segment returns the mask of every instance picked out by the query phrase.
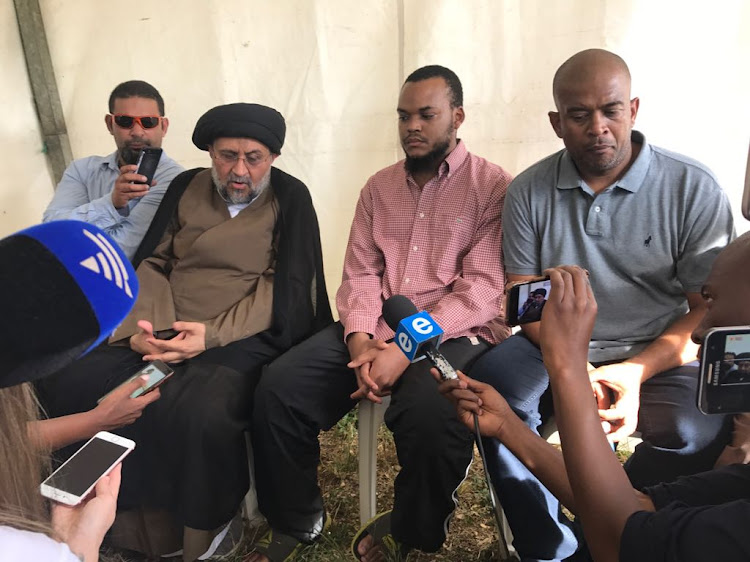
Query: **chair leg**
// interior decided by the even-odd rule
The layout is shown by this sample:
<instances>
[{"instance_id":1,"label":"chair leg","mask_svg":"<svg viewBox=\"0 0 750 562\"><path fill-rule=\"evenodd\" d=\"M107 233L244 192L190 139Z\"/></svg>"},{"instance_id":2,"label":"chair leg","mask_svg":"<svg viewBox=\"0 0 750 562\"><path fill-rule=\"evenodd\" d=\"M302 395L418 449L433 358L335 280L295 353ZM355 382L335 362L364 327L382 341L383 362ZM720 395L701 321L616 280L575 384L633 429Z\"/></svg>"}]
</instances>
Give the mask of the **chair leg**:
<instances>
[{"instance_id":1,"label":"chair leg","mask_svg":"<svg viewBox=\"0 0 750 562\"><path fill-rule=\"evenodd\" d=\"M379 428L383 420L385 411L390 401L390 397L385 397L382 405L378 405L364 399L359 403L358 416L359 478L360 513L360 521L362 525L374 517L377 509L376 498L377 454L377 437Z\"/></svg>"},{"instance_id":2,"label":"chair leg","mask_svg":"<svg viewBox=\"0 0 750 562\"><path fill-rule=\"evenodd\" d=\"M245 497L244 504L245 515L251 527L255 526L261 523L264 519L263 515L259 511L257 495L255 487L253 451L249 433L245 433L248 459L250 484L249 489Z\"/></svg>"},{"instance_id":3,"label":"chair leg","mask_svg":"<svg viewBox=\"0 0 750 562\"><path fill-rule=\"evenodd\" d=\"M499 526L498 533L499 545L498 560L505 562L506 561L510 562L517 561L518 557L516 552L512 545L513 541L513 536L506 517L493 485L489 491L492 494L496 511L496 521Z\"/></svg>"}]
</instances>

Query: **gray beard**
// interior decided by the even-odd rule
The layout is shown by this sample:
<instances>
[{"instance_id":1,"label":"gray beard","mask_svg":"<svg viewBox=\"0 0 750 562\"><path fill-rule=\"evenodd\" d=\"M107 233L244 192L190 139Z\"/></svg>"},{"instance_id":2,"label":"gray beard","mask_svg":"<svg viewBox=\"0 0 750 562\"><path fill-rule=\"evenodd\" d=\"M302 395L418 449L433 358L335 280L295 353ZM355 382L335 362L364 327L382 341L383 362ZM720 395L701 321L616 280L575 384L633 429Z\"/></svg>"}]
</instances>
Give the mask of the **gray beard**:
<instances>
[{"instance_id":1,"label":"gray beard","mask_svg":"<svg viewBox=\"0 0 750 562\"><path fill-rule=\"evenodd\" d=\"M212 166L211 173L213 181L218 193L222 199L228 203L237 205L240 204L249 204L261 194L270 184L270 168L257 185L254 185L248 176L237 176L232 172L227 176L227 180L223 182L220 181L216 169ZM227 186L230 181L241 181L247 184L250 188L248 192L243 194L239 193L234 190L229 190Z\"/></svg>"}]
</instances>

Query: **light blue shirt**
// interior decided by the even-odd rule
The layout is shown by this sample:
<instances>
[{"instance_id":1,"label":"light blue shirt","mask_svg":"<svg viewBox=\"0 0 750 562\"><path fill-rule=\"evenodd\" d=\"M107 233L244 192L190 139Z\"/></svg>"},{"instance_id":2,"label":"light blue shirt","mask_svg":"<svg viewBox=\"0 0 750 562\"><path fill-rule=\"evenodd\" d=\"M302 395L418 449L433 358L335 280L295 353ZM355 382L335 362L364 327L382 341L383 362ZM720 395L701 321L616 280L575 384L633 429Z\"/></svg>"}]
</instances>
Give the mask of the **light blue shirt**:
<instances>
[{"instance_id":1,"label":"light blue shirt","mask_svg":"<svg viewBox=\"0 0 750 562\"><path fill-rule=\"evenodd\" d=\"M115 240L129 259L133 257L145 234L167 189L173 178L185 170L163 152L154 177L157 184L143 197L130 200L126 206L118 210L113 205L111 195L116 180L120 173L117 161L117 151L107 156L92 156L76 160L69 165L57 187L52 200L43 215L43 222L58 220L79 220L98 226Z\"/></svg>"},{"instance_id":2,"label":"light blue shirt","mask_svg":"<svg viewBox=\"0 0 750 562\"><path fill-rule=\"evenodd\" d=\"M638 353L688 310L686 294L699 292L716 256L734 237L732 213L727 197L710 171L694 160L649 144L641 133L632 131L632 141L641 145L640 153L620 180L596 194L581 178L568 152L563 150L539 162L518 176L508 188L503 215L503 247L506 273L522 275L537 275L547 268L563 264L577 264L587 269L598 305L598 314L590 346L589 360L593 362L626 358Z\"/></svg>"}]
</instances>

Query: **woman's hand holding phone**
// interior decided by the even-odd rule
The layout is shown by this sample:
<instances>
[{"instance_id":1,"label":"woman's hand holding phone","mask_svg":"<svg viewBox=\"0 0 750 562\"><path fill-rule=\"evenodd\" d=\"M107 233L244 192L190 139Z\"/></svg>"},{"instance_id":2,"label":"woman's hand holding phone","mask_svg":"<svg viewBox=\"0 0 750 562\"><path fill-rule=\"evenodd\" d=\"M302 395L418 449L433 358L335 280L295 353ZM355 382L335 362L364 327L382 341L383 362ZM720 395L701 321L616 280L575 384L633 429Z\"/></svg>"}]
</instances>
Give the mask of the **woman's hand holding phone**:
<instances>
[{"instance_id":1,"label":"woman's hand holding phone","mask_svg":"<svg viewBox=\"0 0 750 562\"><path fill-rule=\"evenodd\" d=\"M105 534L114 522L121 478L121 466L119 463L108 475L103 477L97 482L93 496L76 506L69 506L53 502L51 519L53 528L58 538L64 541L75 554L82 556L85 562L93 562L98 560L100 546Z\"/></svg>"},{"instance_id":2,"label":"woman's hand holding phone","mask_svg":"<svg viewBox=\"0 0 750 562\"><path fill-rule=\"evenodd\" d=\"M107 431L131 424L137 420L142 414L143 409L161 396L158 388L135 398L131 398L131 394L141 388L145 387L148 381L148 376L144 375L118 387L104 398L92 412L97 416L98 427Z\"/></svg>"}]
</instances>

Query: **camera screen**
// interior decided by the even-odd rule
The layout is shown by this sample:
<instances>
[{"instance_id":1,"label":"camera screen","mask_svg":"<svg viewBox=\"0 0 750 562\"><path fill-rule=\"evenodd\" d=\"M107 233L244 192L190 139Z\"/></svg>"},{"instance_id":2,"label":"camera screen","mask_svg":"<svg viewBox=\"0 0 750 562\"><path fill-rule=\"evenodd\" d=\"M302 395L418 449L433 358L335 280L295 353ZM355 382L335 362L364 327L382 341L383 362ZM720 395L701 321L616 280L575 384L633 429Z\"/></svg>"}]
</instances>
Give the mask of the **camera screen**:
<instances>
[{"instance_id":1,"label":"camera screen","mask_svg":"<svg viewBox=\"0 0 750 562\"><path fill-rule=\"evenodd\" d=\"M82 495L127 449L121 445L98 438L94 438L84 446L46 480L46 484L76 496Z\"/></svg>"},{"instance_id":2,"label":"camera screen","mask_svg":"<svg viewBox=\"0 0 750 562\"><path fill-rule=\"evenodd\" d=\"M541 320L542 311L549 295L551 285L549 279L546 279L518 286L518 304L517 317L519 323L524 323L535 322Z\"/></svg>"},{"instance_id":3,"label":"camera screen","mask_svg":"<svg viewBox=\"0 0 750 562\"><path fill-rule=\"evenodd\" d=\"M723 355L720 359L715 361L714 366L714 376L711 382L714 386L741 385L750 384L750 334L728 334L725 339Z\"/></svg>"},{"instance_id":4,"label":"camera screen","mask_svg":"<svg viewBox=\"0 0 750 562\"><path fill-rule=\"evenodd\" d=\"M148 380L147 385L138 389L131 394L131 398L135 398L142 395L145 391L149 389L167 376L167 374L160 370L156 364L151 363L131 378L131 380L143 375L148 375Z\"/></svg>"}]
</instances>

